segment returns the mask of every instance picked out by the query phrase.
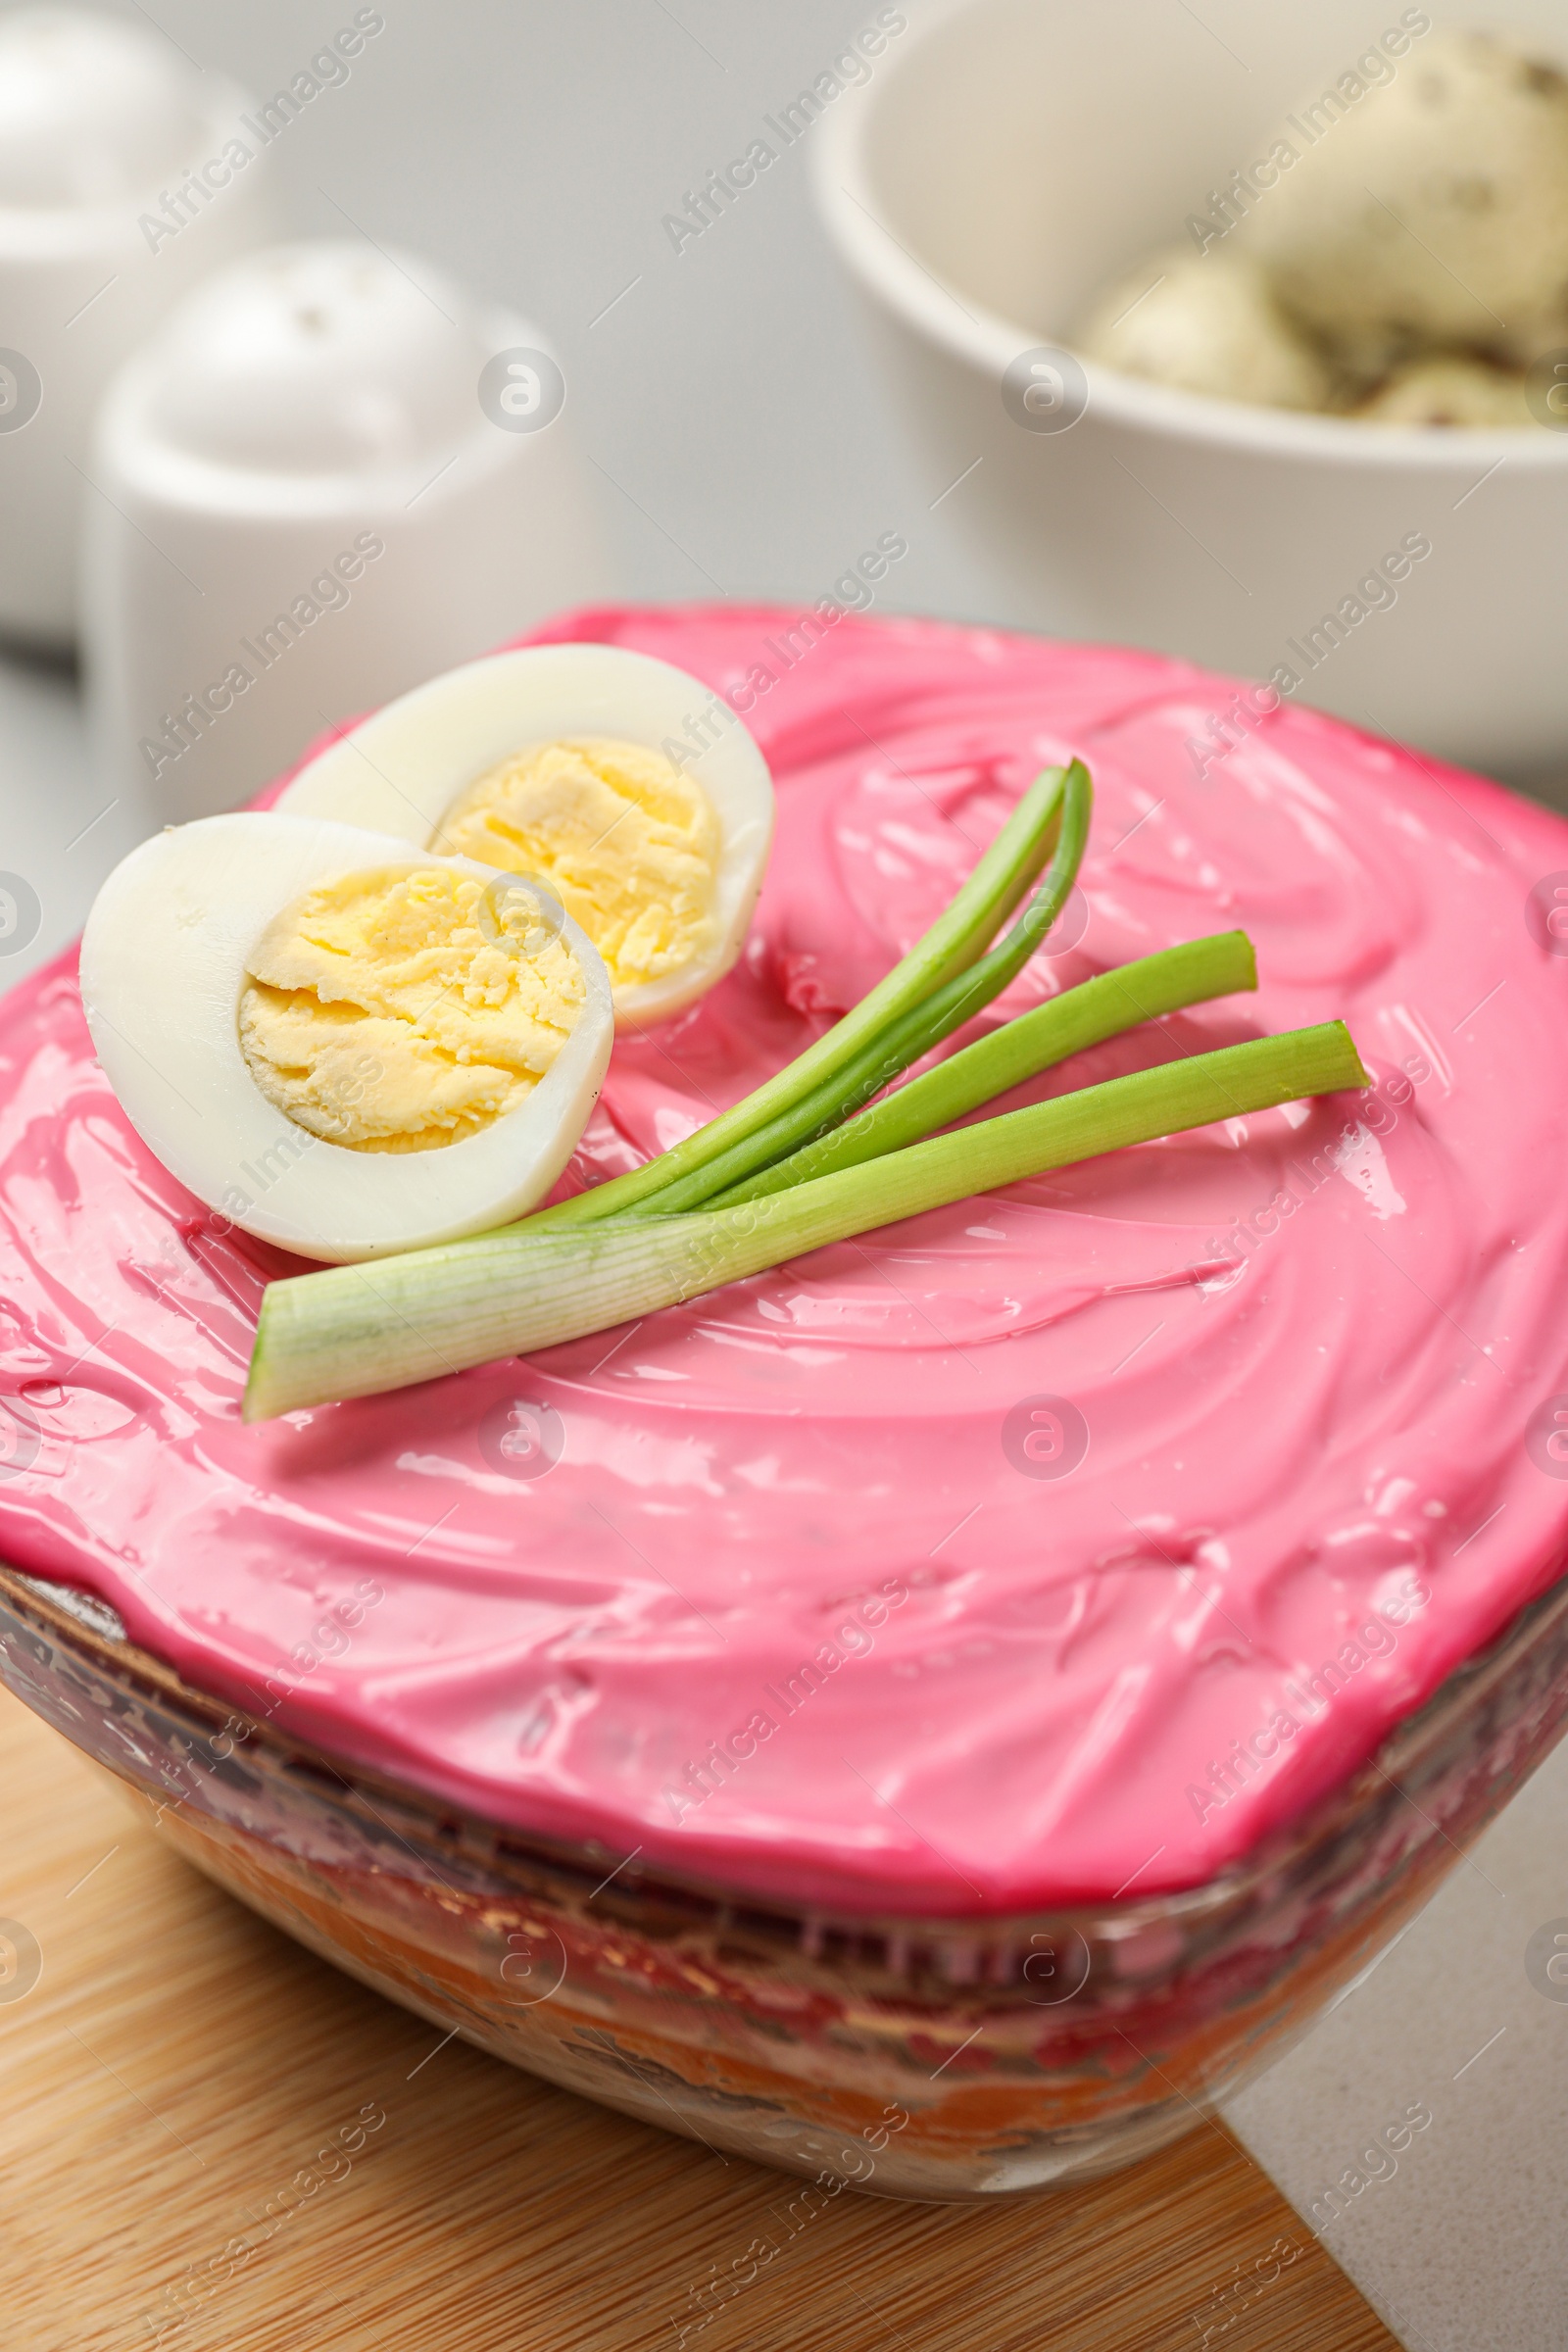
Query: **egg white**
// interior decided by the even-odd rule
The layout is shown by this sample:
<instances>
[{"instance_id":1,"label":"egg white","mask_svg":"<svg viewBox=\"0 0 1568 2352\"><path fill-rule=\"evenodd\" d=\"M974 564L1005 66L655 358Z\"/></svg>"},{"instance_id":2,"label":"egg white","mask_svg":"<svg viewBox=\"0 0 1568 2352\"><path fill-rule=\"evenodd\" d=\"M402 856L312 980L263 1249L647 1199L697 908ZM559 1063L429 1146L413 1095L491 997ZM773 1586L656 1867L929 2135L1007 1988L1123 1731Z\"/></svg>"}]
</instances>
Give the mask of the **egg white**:
<instances>
[{"instance_id":1,"label":"egg white","mask_svg":"<svg viewBox=\"0 0 1568 2352\"><path fill-rule=\"evenodd\" d=\"M547 1194L572 1153L597 1099L614 1039L609 981L600 955L568 917L561 933L584 975L584 1007L552 1067L519 1105L461 1141L412 1153L358 1151L318 1138L271 1103L255 1083L239 1042L238 1013L252 954L272 919L306 891L353 873L452 869L491 882L496 871L471 859L412 851L408 838L300 816L249 811L207 818L158 834L129 855L105 881L89 915L80 952L80 992L98 1058L128 1119L158 1159L200 1200L254 1235L303 1256L347 1263L478 1233L524 1214Z\"/></svg>"},{"instance_id":2,"label":"egg white","mask_svg":"<svg viewBox=\"0 0 1568 2352\"><path fill-rule=\"evenodd\" d=\"M687 722L707 712L710 741L683 762L715 810L722 837L709 943L679 970L613 995L619 1027L640 1030L685 1009L730 969L740 953L761 884L773 829L774 802L770 772L752 735L723 699L689 674L649 656L616 647L574 644L532 647L492 656L450 671L386 706L303 767L274 804L279 812L358 824L423 845L466 787L501 760L532 744L566 737L613 737L659 751L667 739L693 741Z\"/></svg>"}]
</instances>

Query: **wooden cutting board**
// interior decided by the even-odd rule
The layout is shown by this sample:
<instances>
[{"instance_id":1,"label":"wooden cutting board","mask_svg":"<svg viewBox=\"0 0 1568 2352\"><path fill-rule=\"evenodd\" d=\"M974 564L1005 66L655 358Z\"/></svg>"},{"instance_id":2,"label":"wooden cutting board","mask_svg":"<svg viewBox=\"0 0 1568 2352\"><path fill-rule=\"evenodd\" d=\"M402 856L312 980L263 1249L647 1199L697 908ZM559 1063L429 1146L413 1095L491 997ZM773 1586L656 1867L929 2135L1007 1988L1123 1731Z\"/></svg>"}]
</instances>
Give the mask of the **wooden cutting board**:
<instances>
[{"instance_id":1,"label":"wooden cutting board","mask_svg":"<svg viewBox=\"0 0 1568 2352\"><path fill-rule=\"evenodd\" d=\"M22 1923L40 1960L0 1978L0 2300L6 2341L28 2352L123 2352L161 2342L182 2352L632 2352L645 2346L732 2352L1165 2352L1224 2344L1229 2352L1396 2352L1394 2340L1265 2178L1218 2127L1202 2124L1179 2146L1103 2183L990 2209L917 2207L848 2195L792 2227L786 2179L623 2119L515 2072L366 1991L213 1888L161 1843L149 1808L100 1778L66 1742L0 1691L0 1777L8 1806L0 1863L0 1922ZM756 2273L702 2328L692 2295L715 2271Z\"/></svg>"}]
</instances>

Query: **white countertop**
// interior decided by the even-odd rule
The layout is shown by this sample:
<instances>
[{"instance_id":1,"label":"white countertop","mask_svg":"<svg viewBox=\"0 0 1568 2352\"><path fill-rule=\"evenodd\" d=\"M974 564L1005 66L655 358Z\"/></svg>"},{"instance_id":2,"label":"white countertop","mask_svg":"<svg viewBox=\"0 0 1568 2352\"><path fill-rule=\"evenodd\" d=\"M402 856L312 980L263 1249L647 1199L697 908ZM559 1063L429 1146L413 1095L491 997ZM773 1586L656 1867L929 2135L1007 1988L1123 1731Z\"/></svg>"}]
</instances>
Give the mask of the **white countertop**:
<instances>
[{"instance_id":1,"label":"white countertop","mask_svg":"<svg viewBox=\"0 0 1568 2352\"><path fill-rule=\"evenodd\" d=\"M53 956L79 932L94 894L113 865L150 829L150 819L142 807L94 789L75 683L63 668L0 656L0 875L19 875L36 895L40 912L35 936L13 946L0 937L0 988L8 987Z\"/></svg>"},{"instance_id":2,"label":"white countertop","mask_svg":"<svg viewBox=\"0 0 1568 2352\"><path fill-rule=\"evenodd\" d=\"M1568 1956L1568 1744L1562 1745L1532 1778L1401 1936L1285 2060L1228 2108L1226 2119L1396 2334L1415 2352L1561 2352L1568 2339L1568 1957L1549 1980L1544 1969L1556 1930ZM1252 2301L1256 2329L1236 2342L1267 2344L1266 2285ZM1432 2119L1414 2131L1398 2122L1413 2110Z\"/></svg>"}]
</instances>

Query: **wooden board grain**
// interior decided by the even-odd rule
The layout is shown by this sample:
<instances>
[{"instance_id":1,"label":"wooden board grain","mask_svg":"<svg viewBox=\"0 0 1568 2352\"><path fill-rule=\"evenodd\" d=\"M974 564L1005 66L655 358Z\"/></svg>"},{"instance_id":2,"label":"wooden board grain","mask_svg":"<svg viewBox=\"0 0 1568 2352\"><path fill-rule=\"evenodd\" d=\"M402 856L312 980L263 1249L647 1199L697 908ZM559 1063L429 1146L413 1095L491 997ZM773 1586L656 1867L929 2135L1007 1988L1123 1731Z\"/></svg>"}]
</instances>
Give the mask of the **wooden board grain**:
<instances>
[{"instance_id":1,"label":"wooden board grain","mask_svg":"<svg viewBox=\"0 0 1568 2352\"><path fill-rule=\"evenodd\" d=\"M681 2345L721 2352L1168 2352L1223 2342L1229 2352L1394 2352L1394 2340L1252 2163L1215 2125L1110 2181L996 2208L925 2208L846 2195L802 2218L799 2183L610 2114L510 2069L362 1989L215 1890L163 1844L147 1808L116 1793L69 1745L0 1692L0 1779L8 1803L0 1856L0 1914L36 1939L42 1973L0 1984L0 2301L7 2340L31 2352L115 2352L159 2342L185 2352L634 2352ZM718 2307L697 2300L717 2269L737 2283Z\"/></svg>"}]
</instances>

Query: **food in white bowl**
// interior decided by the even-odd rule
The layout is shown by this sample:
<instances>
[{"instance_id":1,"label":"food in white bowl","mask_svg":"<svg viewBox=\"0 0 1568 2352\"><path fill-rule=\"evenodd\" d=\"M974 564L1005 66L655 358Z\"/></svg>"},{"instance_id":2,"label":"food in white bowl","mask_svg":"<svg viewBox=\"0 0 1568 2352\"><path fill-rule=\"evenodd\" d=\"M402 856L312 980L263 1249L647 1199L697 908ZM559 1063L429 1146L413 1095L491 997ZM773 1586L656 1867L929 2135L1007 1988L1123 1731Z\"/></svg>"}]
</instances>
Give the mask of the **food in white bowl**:
<instances>
[{"instance_id":1,"label":"food in white bowl","mask_svg":"<svg viewBox=\"0 0 1568 2352\"><path fill-rule=\"evenodd\" d=\"M1305 150L1250 216L1244 232L1291 311L1358 368L1378 372L1412 350L1492 348L1521 360L1568 339L1568 79L1554 65L1484 32L1432 32L1396 74Z\"/></svg>"},{"instance_id":2,"label":"food in white bowl","mask_svg":"<svg viewBox=\"0 0 1568 2352\"><path fill-rule=\"evenodd\" d=\"M1177 388L1261 405L1355 414L1379 424L1509 430L1535 425L1520 369L1568 338L1568 79L1556 67L1479 30L1434 35L1396 71L1381 49L1372 51L1386 75L1335 115L1287 116L1259 162L1187 220L1194 247L1150 257L1105 291L1085 314L1075 341L1101 363Z\"/></svg>"},{"instance_id":3,"label":"food in white bowl","mask_svg":"<svg viewBox=\"0 0 1568 2352\"><path fill-rule=\"evenodd\" d=\"M1519 375L1481 360L1461 357L1438 357L1415 362L1395 370L1354 412L1364 421L1388 425L1459 426L1485 430L1511 429L1533 422Z\"/></svg>"},{"instance_id":4,"label":"food in white bowl","mask_svg":"<svg viewBox=\"0 0 1568 2352\"><path fill-rule=\"evenodd\" d=\"M1285 314L1260 264L1239 256L1223 266L1205 255L1178 247L1149 258L1108 287L1091 311L1079 338L1082 348L1109 367L1192 392L1287 409L1312 411L1327 407L1333 376L1324 355Z\"/></svg>"},{"instance_id":5,"label":"food in white bowl","mask_svg":"<svg viewBox=\"0 0 1568 2352\"><path fill-rule=\"evenodd\" d=\"M1100 641L1129 640L1256 680L1291 662L1303 700L1434 753L1522 780L1561 776L1568 754L1568 710L1560 691L1560 548L1568 529L1568 412L1544 361L1530 390L1541 430L1395 430L1357 415L1299 412L1182 389L1075 353L1077 326L1134 258L1183 243L1185 221L1258 155L1269 124L1345 86L1363 95L1330 103L1325 148L1389 93L1346 76L1383 34L1354 0L1322 0L1310 13L1235 0L1221 31L1250 70L1229 66L1208 30L1167 0L1130 0L1124 12L1089 12L1060 0L969 0L912 30L861 94L813 131L814 189L826 229L867 306L881 397L906 421L933 499L938 522L970 568L972 598L996 622ZM1467 0L1464 17L1561 64L1568 44L1547 0ZM1357 583L1415 533L1434 553L1369 618ZM1405 35L1393 8L1381 24L1398 78L1420 73L1436 34ZM1053 413L1029 411L1015 388L1051 366L1073 395ZM1331 650L1305 665L1289 652L1317 632ZM1241 246L1246 220L1207 248L1210 263ZM1212 713L1200 695L1194 719L1202 734ZM1254 216L1280 196L1278 182L1251 205Z\"/></svg>"}]
</instances>

